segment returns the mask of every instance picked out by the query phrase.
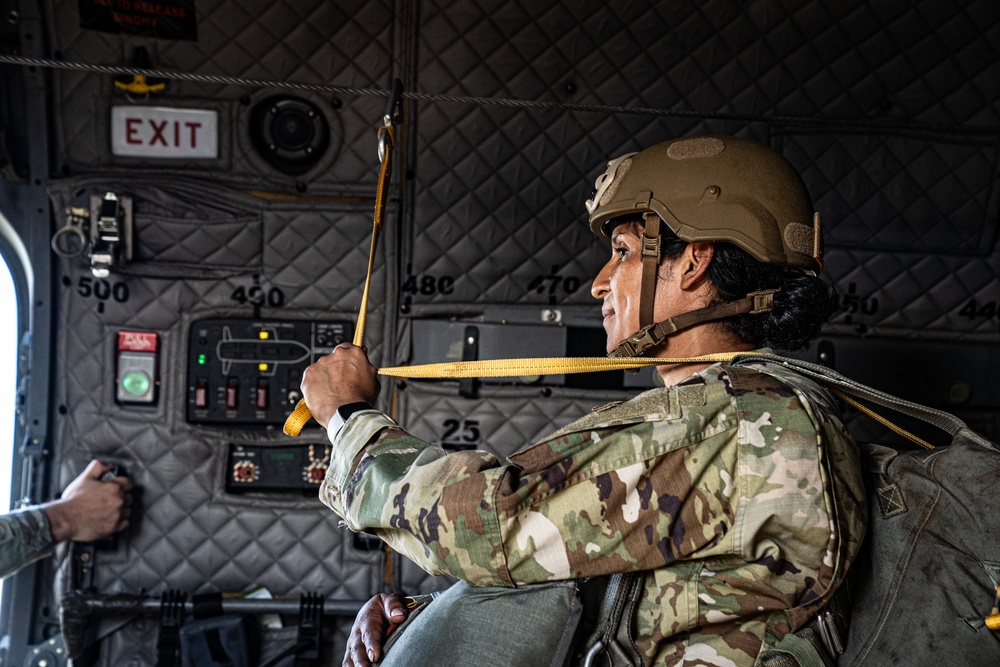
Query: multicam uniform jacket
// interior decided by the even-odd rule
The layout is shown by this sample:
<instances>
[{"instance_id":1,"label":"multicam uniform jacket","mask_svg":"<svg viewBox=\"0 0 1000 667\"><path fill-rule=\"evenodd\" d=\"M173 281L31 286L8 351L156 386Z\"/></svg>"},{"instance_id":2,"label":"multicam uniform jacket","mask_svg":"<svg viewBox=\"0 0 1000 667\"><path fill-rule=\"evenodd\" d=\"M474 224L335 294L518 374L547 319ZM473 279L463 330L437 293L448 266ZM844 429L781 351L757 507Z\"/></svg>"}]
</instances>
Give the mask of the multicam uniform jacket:
<instances>
[{"instance_id":1,"label":"multicam uniform jacket","mask_svg":"<svg viewBox=\"0 0 1000 667\"><path fill-rule=\"evenodd\" d=\"M646 665L753 665L758 655L808 620L839 586L862 541L866 513L856 445L845 429L830 395L808 379L774 364L750 367L712 366L674 387L652 389L631 400L601 408L501 462L486 452L449 452L407 434L389 418L373 410L355 413L338 436L320 496L353 530L373 532L431 573L451 575L475 585L509 586L635 570L645 570L645 588L636 619L636 641Z\"/></svg>"},{"instance_id":2,"label":"multicam uniform jacket","mask_svg":"<svg viewBox=\"0 0 1000 667\"><path fill-rule=\"evenodd\" d=\"M0 516L0 578L8 577L22 567L52 553L53 543L50 525L44 510L37 508L30 508L11 512Z\"/></svg>"}]
</instances>

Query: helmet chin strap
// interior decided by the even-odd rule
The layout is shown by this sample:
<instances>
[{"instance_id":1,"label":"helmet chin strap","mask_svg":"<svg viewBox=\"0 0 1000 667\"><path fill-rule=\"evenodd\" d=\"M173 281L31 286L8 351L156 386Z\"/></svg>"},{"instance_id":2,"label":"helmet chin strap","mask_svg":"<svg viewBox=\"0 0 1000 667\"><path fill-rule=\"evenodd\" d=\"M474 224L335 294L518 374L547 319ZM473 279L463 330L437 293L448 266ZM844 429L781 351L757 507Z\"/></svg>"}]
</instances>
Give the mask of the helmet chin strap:
<instances>
[{"instance_id":1,"label":"helmet chin strap","mask_svg":"<svg viewBox=\"0 0 1000 667\"><path fill-rule=\"evenodd\" d=\"M772 309L774 294L779 290L775 289L752 292L742 299L726 303L713 305L678 315L661 322L654 322L654 304L661 243L660 231L662 220L656 212L645 212L641 251L642 269L639 310L640 330L619 343L609 356L619 358L638 357L663 342L668 336L697 324L743 314L755 314L767 312Z\"/></svg>"},{"instance_id":2,"label":"helmet chin strap","mask_svg":"<svg viewBox=\"0 0 1000 667\"><path fill-rule=\"evenodd\" d=\"M634 357L641 356L647 351L663 342L668 336L697 324L743 314L755 314L767 312L772 309L774 295L779 290L771 289L749 293L745 298L730 302L710 306L678 315L660 322L643 326L639 331L620 342L616 348L610 353L608 357Z\"/></svg>"},{"instance_id":3,"label":"helmet chin strap","mask_svg":"<svg viewBox=\"0 0 1000 667\"><path fill-rule=\"evenodd\" d=\"M752 315L768 312L774 303L775 288L747 294L745 298L709 306L678 315L659 322L653 322L653 303L656 296L656 273L660 263L660 216L650 210L642 215L644 222L642 236L642 282L639 287L639 330L621 342L608 356L613 357L639 357L664 341L667 337L694 325L748 313Z\"/></svg>"},{"instance_id":4,"label":"helmet chin strap","mask_svg":"<svg viewBox=\"0 0 1000 667\"><path fill-rule=\"evenodd\" d=\"M645 328L654 323L653 319L656 281L660 258L661 240L660 233L661 219L659 215L653 212L647 212L643 215L645 222L641 242L642 276L641 276L639 313L640 317L640 328Z\"/></svg>"}]
</instances>

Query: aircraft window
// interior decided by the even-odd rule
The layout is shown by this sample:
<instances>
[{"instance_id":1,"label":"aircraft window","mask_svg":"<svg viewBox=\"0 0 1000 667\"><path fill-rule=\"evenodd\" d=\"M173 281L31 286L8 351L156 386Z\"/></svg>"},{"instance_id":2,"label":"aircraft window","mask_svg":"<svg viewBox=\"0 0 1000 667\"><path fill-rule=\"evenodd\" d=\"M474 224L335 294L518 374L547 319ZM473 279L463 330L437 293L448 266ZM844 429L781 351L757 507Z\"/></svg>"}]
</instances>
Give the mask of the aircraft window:
<instances>
[{"instance_id":1,"label":"aircraft window","mask_svg":"<svg viewBox=\"0 0 1000 667\"><path fill-rule=\"evenodd\" d=\"M0 254L0 304L3 304L0 313L0 502L5 510L10 508L11 468L13 453L15 415L13 407L15 405L18 319L17 299L11 272L4 258Z\"/></svg>"}]
</instances>

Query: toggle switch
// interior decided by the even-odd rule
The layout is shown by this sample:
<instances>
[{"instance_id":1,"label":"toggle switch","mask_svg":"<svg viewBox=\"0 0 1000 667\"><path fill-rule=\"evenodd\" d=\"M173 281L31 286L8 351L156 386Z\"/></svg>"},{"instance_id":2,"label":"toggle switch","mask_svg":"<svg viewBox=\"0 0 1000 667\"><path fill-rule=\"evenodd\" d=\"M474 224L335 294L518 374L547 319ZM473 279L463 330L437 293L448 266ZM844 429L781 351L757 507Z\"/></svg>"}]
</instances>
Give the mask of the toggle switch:
<instances>
[{"instance_id":1,"label":"toggle switch","mask_svg":"<svg viewBox=\"0 0 1000 667\"><path fill-rule=\"evenodd\" d=\"M119 331L117 339L116 376L116 401L121 404L142 405L155 405L157 398L158 334L149 332Z\"/></svg>"},{"instance_id":2,"label":"toggle switch","mask_svg":"<svg viewBox=\"0 0 1000 667\"><path fill-rule=\"evenodd\" d=\"M268 384L266 380L260 379L256 389L256 407L260 410L266 410L268 407Z\"/></svg>"},{"instance_id":3,"label":"toggle switch","mask_svg":"<svg viewBox=\"0 0 1000 667\"><path fill-rule=\"evenodd\" d=\"M203 379L198 379L195 389L195 407L199 408L203 408L207 407L208 401L208 393L207 380Z\"/></svg>"},{"instance_id":4,"label":"toggle switch","mask_svg":"<svg viewBox=\"0 0 1000 667\"><path fill-rule=\"evenodd\" d=\"M237 409L238 405L239 381L237 378L230 378L226 387L226 405L227 409Z\"/></svg>"}]
</instances>

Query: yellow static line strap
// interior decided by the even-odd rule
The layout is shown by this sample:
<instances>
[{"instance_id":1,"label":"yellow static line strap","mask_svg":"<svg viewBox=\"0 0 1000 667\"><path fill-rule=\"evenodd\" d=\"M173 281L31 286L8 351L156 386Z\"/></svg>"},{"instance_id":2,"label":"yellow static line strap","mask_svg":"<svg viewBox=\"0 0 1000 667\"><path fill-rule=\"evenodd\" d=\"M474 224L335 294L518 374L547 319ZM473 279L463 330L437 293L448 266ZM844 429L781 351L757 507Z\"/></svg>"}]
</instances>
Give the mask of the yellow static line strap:
<instances>
[{"instance_id":1,"label":"yellow static line strap","mask_svg":"<svg viewBox=\"0 0 1000 667\"><path fill-rule=\"evenodd\" d=\"M440 363L412 366L400 366L379 369L379 375L408 379L488 378L554 375L617 370L637 370L644 367L671 364L727 362L742 352L725 352L687 358L657 358L653 357L623 358L595 357L565 358L535 358L504 360L486 360ZM283 430L285 434L297 437L312 416L304 400L300 400L292 414L287 418Z\"/></svg>"},{"instance_id":2,"label":"yellow static line strap","mask_svg":"<svg viewBox=\"0 0 1000 667\"><path fill-rule=\"evenodd\" d=\"M993 631L997 631L1000 630L1000 614L993 614L985 618L986 627Z\"/></svg>"},{"instance_id":3,"label":"yellow static line strap","mask_svg":"<svg viewBox=\"0 0 1000 667\"><path fill-rule=\"evenodd\" d=\"M593 357L567 358L531 358L507 360L486 360L439 363L414 366L399 366L379 369L379 375L408 379L431 378L489 378L552 375L621 370L637 370L645 367L672 364L727 362L739 353L731 352L688 358L657 358L653 357L623 358Z\"/></svg>"},{"instance_id":4,"label":"yellow static line strap","mask_svg":"<svg viewBox=\"0 0 1000 667\"><path fill-rule=\"evenodd\" d=\"M831 389L836 396L889 429L925 449L933 449L934 446L917 436L897 425L850 397L840 391Z\"/></svg>"},{"instance_id":5,"label":"yellow static line strap","mask_svg":"<svg viewBox=\"0 0 1000 667\"><path fill-rule=\"evenodd\" d=\"M378 131L378 147L380 162L380 169L378 178L372 232L366 276L352 344L359 347L363 346L368 301L377 248L382 227L388 187L391 174L391 155L396 142L396 128L402 120L402 85L400 79L395 79L384 118L384 125ZM305 425L312 417L304 399L300 399L293 411L286 420L282 431L288 435L297 437Z\"/></svg>"}]
</instances>

